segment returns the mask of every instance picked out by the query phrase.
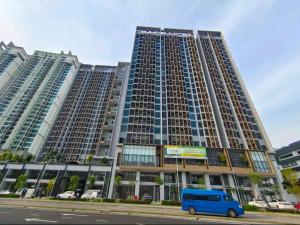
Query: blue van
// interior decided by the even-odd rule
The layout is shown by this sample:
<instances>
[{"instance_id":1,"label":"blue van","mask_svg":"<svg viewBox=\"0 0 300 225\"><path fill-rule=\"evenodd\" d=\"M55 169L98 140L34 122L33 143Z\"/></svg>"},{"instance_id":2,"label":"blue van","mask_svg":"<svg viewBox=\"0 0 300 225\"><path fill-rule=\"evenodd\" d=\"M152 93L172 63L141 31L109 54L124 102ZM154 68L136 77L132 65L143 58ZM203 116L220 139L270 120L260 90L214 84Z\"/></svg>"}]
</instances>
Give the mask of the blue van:
<instances>
[{"instance_id":1,"label":"blue van","mask_svg":"<svg viewBox=\"0 0 300 225\"><path fill-rule=\"evenodd\" d=\"M183 189L181 194L182 204L182 210L187 211L191 214L201 213L206 214L210 214L225 215L231 217L236 217L244 214L244 210L238 201L236 201L230 196L223 191L211 190L189 189Z\"/></svg>"}]
</instances>

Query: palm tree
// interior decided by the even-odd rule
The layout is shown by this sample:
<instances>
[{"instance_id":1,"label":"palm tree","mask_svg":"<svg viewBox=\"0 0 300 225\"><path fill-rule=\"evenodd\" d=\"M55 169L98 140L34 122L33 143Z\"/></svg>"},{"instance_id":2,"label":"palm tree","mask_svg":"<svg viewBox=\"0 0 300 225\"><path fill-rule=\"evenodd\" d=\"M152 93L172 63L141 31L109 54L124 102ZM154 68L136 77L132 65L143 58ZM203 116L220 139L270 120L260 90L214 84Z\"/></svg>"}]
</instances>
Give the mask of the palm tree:
<instances>
[{"instance_id":1,"label":"palm tree","mask_svg":"<svg viewBox=\"0 0 300 225\"><path fill-rule=\"evenodd\" d=\"M261 175L259 173L253 172L254 173L250 173L248 176L251 183L254 184L254 190L257 190L259 197L262 198L262 196L260 190L258 186L259 185L261 184L263 179Z\"/></svg>"},{"instance_id":2,"label":"palm tree","mask_svg":"<svg viewBox=\"0 0 300 225\"><path fill-rule=\"evenodd\" d=\"M86 161L87 162L89 163L87 164L91 164L91 163L93 159L93 155L89 154L88 156L87 154Z\"/></svg>"},{"instance_id":3,"label":"palm tree","mask_svg":"<svg viewBox=\"0 0 300 225\"><path fill-rule=\"evenodd\" d=\"M87 178L89 185L89 190L91 190L96 181L96 177L94 176L90 176Z\"/></svg>"},{"instance_id":4,"label":"palm tree","mask_svg":"<svg viewBox=\"0 0 300 225\"><path fill-rule=\"evenodd\" d=\"M120 176L116 176L114 180L115 188L115 196L117 199L118 195L118 189L121 183L122 177Z\"/></svg>"}]
</instances>

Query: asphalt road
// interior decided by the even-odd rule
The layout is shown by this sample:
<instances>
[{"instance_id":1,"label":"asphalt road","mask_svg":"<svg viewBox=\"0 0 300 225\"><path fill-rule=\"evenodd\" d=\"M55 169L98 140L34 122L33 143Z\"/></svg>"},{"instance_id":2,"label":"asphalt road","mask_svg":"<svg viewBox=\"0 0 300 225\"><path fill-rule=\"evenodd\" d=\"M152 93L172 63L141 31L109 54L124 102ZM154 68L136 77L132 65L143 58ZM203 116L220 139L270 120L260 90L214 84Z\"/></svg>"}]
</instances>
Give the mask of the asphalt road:
<instances>
[{"instance_id":1,"label":"asphalt road","mask_svg":"<svg viewBox=\"0 0 300 225\"><path fill-rule=\"evenodd\" d=\"M0 224L134 224L138 225L151 224L219 224L215 222L205 222L198 220L188 220L165 218L152 217L134 216L126 215L104 214L82 213L74 212L58 211L43 209L36 209L17 207L6 207L0 206Z\"/></svg>"}]
</instances>

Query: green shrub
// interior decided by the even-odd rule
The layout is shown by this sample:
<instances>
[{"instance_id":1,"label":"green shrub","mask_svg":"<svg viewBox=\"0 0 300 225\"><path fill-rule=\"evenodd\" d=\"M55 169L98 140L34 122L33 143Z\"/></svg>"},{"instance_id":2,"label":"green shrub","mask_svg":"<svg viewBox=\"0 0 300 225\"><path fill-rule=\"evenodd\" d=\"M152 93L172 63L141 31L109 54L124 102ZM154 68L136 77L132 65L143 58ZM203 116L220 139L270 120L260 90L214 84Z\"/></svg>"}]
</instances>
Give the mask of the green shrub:
<instances>
[{"instance_id":1,"label":"green shrub","mask_svg":"<svg viewBox=\"0 0 300 225\"><path fill-rule=\"evenodd\" d=\"M138 200L124 199L120 199L120 201L118 202L122 203L137 204L150 204L151 202L151 200Z\"/></svg>"},{"instance_id":2,"label":"green shrub","mask_svg":"<svg viewBox=\"0 0 300 225\"><path fill-rule=\"evenodd\" d=\"M91 202L100 202L104 201L100 198L95 198L97 199L92 199Z\"/></svg>"},{"instance_id":3,"label":"green shrub","mask_svg":"<svg viewBox=\"0 0 300 225\"><path fill-rule=\"evenodd\" d=\"M103 198L102 201L104 202L108 202L113 203L117 201L115 199L111 199Z\"/></svg>"},{"instance_id":4,"label":"green shrub","mask_svg":"<svg viewBox=\"0 0 300 225\"><path fill-rule=\"evenodd\" d=\"M11 194L0 194L0 197L3 198L19 198L20 196L21 195Z\"/></svg>"},{"instance_id":5,"label":"green shrub","mask_svg":"<svg viewBox=\"0 0 300 225\"><path fill-rule=\"evenodd\" d=\"M258 207L253 205L245 204L243 207L245 211L259 211L259 208Z\"/></svg>"},{"instance_id":6,"label":"green shrub","mask_svg":"<svg viewBox=\"0 0 300 225\"><path fill-rule=\"evenodd\" d=\"M287 213L300 214L300 211L297 211L297 209L274 209L268 208L265 210L272 212L276 212L281 213L279 212Z\"/></svg>"},{"instance_id":7,"label":"green shrub","mask_svg":"<svg viewBox=\"0 0 300 225\"><path fill-rule=\"evenodd\" d=\"M161 203L161 205L176 206L181 206L181 202L177 201L166 200L162 200Z\"/></svg>"}]
</instances>

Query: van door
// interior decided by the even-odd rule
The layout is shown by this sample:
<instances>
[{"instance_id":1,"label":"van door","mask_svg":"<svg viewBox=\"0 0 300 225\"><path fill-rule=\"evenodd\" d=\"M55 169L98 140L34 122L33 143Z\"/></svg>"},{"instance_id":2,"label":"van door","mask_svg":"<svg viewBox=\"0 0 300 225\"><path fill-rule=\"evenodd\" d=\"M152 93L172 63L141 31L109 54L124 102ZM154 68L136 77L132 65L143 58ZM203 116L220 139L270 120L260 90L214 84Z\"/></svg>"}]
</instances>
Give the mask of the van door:
<instances>
[{"instance_id":1,"label":"van door","mask_svg":"<svg viewBox=\"0 0 300 225\"><path fill-rule=\"evenodd\" d=\"M207 208L209 211L209 213L216 214L223 214L223 206L222 202L221 197L220 195L210 195L209 194L208 199L206 206L207 204Z\"/></svg>"},{"instance_id":2,"label":"van door","mask_svg":"<svg viewBox=\"0 0 300 225\"><path fill-rule=\"evenodd\" d=\"M210 202L208 200L208 196L206 195L196 195L195 198L196 211L200 213L210 213L212 209L211 208Z\"/></svg>"}]
</instances>

